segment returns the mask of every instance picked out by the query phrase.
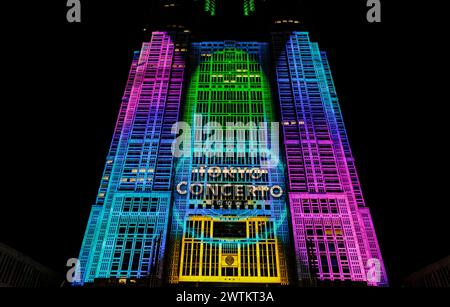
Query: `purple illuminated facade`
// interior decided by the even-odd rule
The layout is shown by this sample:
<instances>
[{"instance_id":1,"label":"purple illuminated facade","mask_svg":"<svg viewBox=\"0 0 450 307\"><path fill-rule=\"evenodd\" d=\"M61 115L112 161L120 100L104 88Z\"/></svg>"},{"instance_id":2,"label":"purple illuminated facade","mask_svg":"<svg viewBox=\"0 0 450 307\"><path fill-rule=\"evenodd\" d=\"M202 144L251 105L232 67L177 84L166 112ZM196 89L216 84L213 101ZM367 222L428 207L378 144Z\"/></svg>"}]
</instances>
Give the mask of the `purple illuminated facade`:
<instances>
[{"instance_id":1,"label":"purple illuminated facade","mask_svg":"<svg viewBox=\"0 0 450 307\"><path fill-rule=\"evenodd\" d=\"M174 161L171 150L172 143L175 138L171 131L172 127L178 120L185 68L184 56L185 52L186 34L182 33L153 32L150 41L144 43L140 52L135 52L112 141L96 201L92 208L80 254L80 274L77 284L91 283L95 280L125 279L123 280L145 278L149 284L158 284L162 278L172 190L173 165Z\"/></svg>"},{"instance_id":2,"label":"purple illuminated facade","mask_svg":"<svg viewBox=\"0 0 450 307\"><path fill-rule=\"evenodd\" d=\"M326 54L310 41L308 33L291 29L300 25L297 19L274 20L275 30L262 41L236 40L204 40L183 26L170 24L170 31L152 31L150 39L134 55L117 122L96 201L92 208L80 254L80 275L75 284L142 284L153 286L164 284L200 283L271 284L309 286L332 284L388 286L387 277L369 209L365 205ZM202 123L223 123L232 127L237 123L245 123L247 128L251 122L273 124L282 129L269 138L282 148L274 166L261 163L266 152L263 144L273 144L262 134L252 134L257 130L241 127L240 147L218 147L213 150L200 144L209 138L208 125ZM183 147L186 157L174 156L171 149L177 136L173 129L182 121L190 125L184 132L195 145ZM209 189L216 186L225 187L251 188L252 193L217 193L201 195L194 187ZM262 174L259 181L249 176L233 177L232 169L256 170ZM281 191L279 195L255 195L254 190L275 187ZM243 19L254 14L254 1L244 1ZM216 11L214 1L206 1L207 12L213 19ZM207 168L209 175L199 176ZM225 176L214 177L223 170ZM256 140L259 147L250 146Z\"/></svg>"},{"instance_id":3,"label":"purple illuminated facade","mask_svg":"<svg viewBox=\"0 0 450 307\"><path fill-rule=\"evenodd\" d=\"M304 284L309 284L311 280L366 282L370 285L384 286L388 284L386 273L377 241L369 210L365 205L343 121L326 54L320 51L317 43L310 43L308 32L284 32L272 34L280 108L288 177L290 209L298 280Z\"/></svg>"}]
</instances>

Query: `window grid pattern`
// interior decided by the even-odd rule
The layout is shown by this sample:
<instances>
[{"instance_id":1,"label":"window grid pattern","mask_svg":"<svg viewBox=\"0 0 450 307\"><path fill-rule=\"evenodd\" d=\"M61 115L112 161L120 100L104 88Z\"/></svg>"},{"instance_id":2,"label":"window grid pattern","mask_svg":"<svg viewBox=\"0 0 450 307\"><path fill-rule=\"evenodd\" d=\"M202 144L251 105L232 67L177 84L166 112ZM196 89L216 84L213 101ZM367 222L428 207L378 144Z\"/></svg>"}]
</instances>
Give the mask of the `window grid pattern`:
<instances>
[{"instance_id":1,"label":"window grid pattern","mask_svg":"<svg viewBox=\"0 0 450 307\"><path fill-rule=\"evenodd\" d=\"M134 54L117 121L95 203L92 207L80 254L81 278L76 284L91 282L96 278L139 278L149 276L161 279L169 217L172 217L168 269L169 283L191 281L289 283L286 259L290 236L287 219L289 215L292 223L298 280L306 284L320 280L366 282L373 286L385 286L388 282L369 209L365 205L354 161L347 136L326 53L320 51L317 44L310 42L308 32L273 33L272 42L283 139L280 143L277 136L261 133L261 124L276 122L269 81L268 43L224 41L194 43L189 46L191 73L189 84L184 84L185 54L188 50L187 33L153 32L150 41ZM173 181L180 182L223 185L227 184L278 185L286 192L281 198L237 196L195 195L189 192L184 196L174 193ZM232 179L202 177L193 170L203 166L263 168L266 150L273 143L283 144L287 169L286 174L282 160L256 181L248 176ZM172 127L178 120L183 86L186 86L183 120L191 125L191 155L174 161L171 149L174 138ZM202 144L210 141L203 128L210 123L218 123L224 128L230 123L238 124L233 131L215 135L215 141L232 138L235 142L231 148L216 146L206 155ZM216 238L213 233L221 221L230 220L246 222L245 238ZM380 282L367 282L367 262L374 258L380 261ZM243 0L244 15L251 15L255 10L255 0ZM205 10L212 16L216 15L216 0L205 0ZM289 200L290 215L286 209Z\"/></svg>"},{"instance_id":2,"label":"window grid pattern","mask_svg":"<svg viewBox=\"0 0 450 307\"><path fill-rule=\"evenodd\" d=\"M193 60L191 64L193 71L187 93L184 115L184 121L191 124L191 132L194 143L191 147L191 156L177 160L175 179L177 182L186 181L188 186L192 183L213 184L232 184L278 185L285 189L284 168L280 160L275 167L268 168L268 173L256 181L248 176L237 180L211 179L206 176L201 178L194 170L202 166L241 167L267 169L264 165L264 150L270 147L271 141L278 143L278 135L273 136L269 133L260 134L259 123L271 123L275 121L270 88L266 75L268 65L268 47L267 43L223 41L221 42L211 42L193 43L191 52ZM286 201L285 197L277 198L258 197L244 198L236 196L229 197L197 196L188 192L186 196L175 195L172 227L171 232L171 260L169 280L172 284L180 281L180 267L183 236L185 232L186 219L191 215L213 217L219 217L231 214L241 216L270 216L275 223L277 238L276 244L280 259L277 264L280 268L280 279L282 284L288 284L288 278L285 257L289 240ZM242 123L245 128L237 128L232 138L236 145L230 151L226 146L218 149L214 148L219 155L205 155L202 145L206 140L202 129L207 123L217 122L223 127L227 127L229 123ZM260 276L254 278L254 282L266 282ZM246 125L253 122L257 128ZM219 138L225 141L226 133ZM212 277L203 279L209 282ZM266 265L262 261L259 265Z\"/></svg>"},{"instance_id":3,"label":"window grid pattern","mask_svg":"<svg viewBox=\"0 0 450 307\"><path fill-rule=\"evenodd\" d=\"M364 201L344 125L326 54L320 51L316 43L310 43L308 32L283 32L273 34L273 47L275 55L276 73L289 184L289 197L299 281L307 283L316 280L335 280L367 282L367 274L366 261L371 258L376 258L381 262L382 272L381 282L368 284L380 286L387 285L387 279L372 223L368 223L370 216L364 210ZM329 226L332 234L337 228L342 236L320 236L315 232L316 228L325 231Z\"/></svg>"},{"instance_id":4,"label":"window grid pattern","mask_svg":"<svg viewBox=\"0 0 450 307\"><path fill-rule=\"evenodd\" d=\"M161 280L163 269L163 258L168 225L173 173L173 159L171 147L174 136L171 131L172 125L178 121L185 66L184 56L187 49L187 33L153 32L150 41L144 43L140 52L135 51L117 122L95 206L93 206L80 253L81 279L75 283L93 282L97 278L124 277L149 277Z\"/></svg>"},{"instance_id":5,"label":"window grid pattern","mask_svg":"<svg viewBox=\"0 0 450 307\"><path fill-rule=\"evenodd\" d=\"M273 222L266 217L254 217L243 219L232 217L215 218L202 216L192 216L186 222L186 230L182 242L182 246L179 281L198 282L205 281L214 282L281 283L278 263L279 259L276 236ZM220 238L220 240L214 237L214 231L215 223L223 220L234 221L238 223L245 223L245 237L237 240Z\"/></svg>"}]
</instances>

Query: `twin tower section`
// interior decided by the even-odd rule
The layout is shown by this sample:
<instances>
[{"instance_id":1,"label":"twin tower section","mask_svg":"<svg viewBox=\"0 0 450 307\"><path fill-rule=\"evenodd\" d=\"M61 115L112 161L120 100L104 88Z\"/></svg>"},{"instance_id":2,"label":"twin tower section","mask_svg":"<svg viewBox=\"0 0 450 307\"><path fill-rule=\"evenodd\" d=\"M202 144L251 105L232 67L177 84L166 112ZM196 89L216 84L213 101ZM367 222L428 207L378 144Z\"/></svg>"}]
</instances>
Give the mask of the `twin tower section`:
<instances>
[{"instance_id":1,"label":"twin tower section","mask_svg":"<svg viewBox=\"0 0 450 307\"><path fill-rule=\"evenodd\" d=\"M135 52L96 202L92 207L80 254L80 271L76 284L113 284L120 283L153 286L178 283L313 285L329 282L350 283L378 286L387 285L387 279L369 210L365 205L344 126L326 55L315 43L311 43L307 32L273 32L271 42L228 41L189 42L189 31L153 32L150 41L143 44L141 51Z\"/></svg>"}]
</instances>

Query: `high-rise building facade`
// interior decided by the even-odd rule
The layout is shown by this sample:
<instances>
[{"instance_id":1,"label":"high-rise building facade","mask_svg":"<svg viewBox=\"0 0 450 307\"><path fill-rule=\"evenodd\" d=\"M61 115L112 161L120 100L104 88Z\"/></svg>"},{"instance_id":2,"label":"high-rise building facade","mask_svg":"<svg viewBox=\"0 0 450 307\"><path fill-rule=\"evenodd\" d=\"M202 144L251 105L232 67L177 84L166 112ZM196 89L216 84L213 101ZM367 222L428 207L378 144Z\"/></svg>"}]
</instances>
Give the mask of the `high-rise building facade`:
<instances>
[{"instance_id":1,"label":"high-rise building facade","mask_svg":"<svg viewBox=\"0 0 450 307\"><path fill-rule=\"evenodd\" d=\"M183 120L190 128L183 144L192 143L178 162L174 176L179 187L175 193L171 235L173 252L169 276L171 282L194 281L256 283L288 283L286 259L289 236L286 199L283 193L285 189L284 169L276 149L271 144L279 145L278 132L272 134L267 124L276 122L271 91L267 76L269 47L267 43L224 41L192 43L190 49L192 74L188 85Z\"/></svg>"},{"instance_id":2,"label":"high-rise building facade","mask_svg":"<svg viewBox=\"0 0 450 307\"><path fill-rule=\"evenodd\" d=\"M353 158L344 125L326 54L320 50L316 43L310 43L308 32L286 32L272 34L279 97L288 175L289 199L298 276L300 280L308 280L311 275L321 280L341 280L362 281L373 280L375 284L388 284L385 272L369 211L365 206ZM368 266L376 265L369 274L378 274L378 279L368 276Z\"/></svg>"},{"instance_id":3,"label":"high-rise building facade","mask_svg":"<svg viewBox=\"0 0 450 307\"><path fill-rule=\"evenodd\" d=\"M157 25L139 52L135 52L97 199L92 208L80 254L80 274L77 284L96 283L107 280L142 281L149 285L189 283L240 284L293 284L312 286L325 282L345 282L379 286L388 285L387 278L369 210L365 205L343 121L326 54L310 41L308 33L294 29L299 23L297 19L282 18L270 21L277 26L265 39L203 39L185 26L172 21L167 25ZM190 3L197 5L201 2L205 20L214 20L226 7L223 1L206 0ZM242 20L257 18L258 1L238 1ZM161 7L180 9L181 1L164 1Z\"/></svg>"},{"instance_id":4,"label":"high-rise building facade","mask_svg":"<svg viewBox=\"0 0 450 307\"><path fill-rule=\"evenodd\" d=\"M170 36L165 32L154 32L149 42L143 44L141 51L135 53L131 67L116 126L106 163L96 202L92 209L80 254L81 282L92 282L97 278L138 278L150 276L161 279L162 275L173 187L172 182L174 160L171 149L174 137L171 131L172 127L178 120L184 76L185 35L181 33Z\"/></svg>"}]
</instances>

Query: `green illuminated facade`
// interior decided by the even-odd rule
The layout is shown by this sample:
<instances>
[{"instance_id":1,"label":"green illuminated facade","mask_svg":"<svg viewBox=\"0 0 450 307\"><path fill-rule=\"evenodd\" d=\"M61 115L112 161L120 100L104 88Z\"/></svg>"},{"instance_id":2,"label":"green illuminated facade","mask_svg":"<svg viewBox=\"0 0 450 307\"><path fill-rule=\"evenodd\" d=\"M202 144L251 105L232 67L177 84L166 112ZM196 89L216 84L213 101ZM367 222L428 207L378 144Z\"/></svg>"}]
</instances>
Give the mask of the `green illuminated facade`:
<instances>
[{"instance_id":1,"label":"green illuminated facade","mask_svg":"<svg viewBox=\"0 0 450 307\"><path fill-rule=\"evenodd\" d=\"M204 10L211 16L215 16L216 14L216 0L205 0Z\"/></svg>"},{"instance_id":2,"label":"green illuminated facade","mask_svg":"<svg viewBox=\"0 0 450 307\"><path fill-rule=\"evenodd\" d=\"M245 16L249 16L251 13L255 12L255 0L244 0L244 5L243 10L244 8L244 14Z\"/></svg>"},{"instance_id":3,"label":"green illuminated facade","mask_svg":"<svg viewBox=\"0 0 450 307\"><path fill-rule=\"evenodd\" d=\"M241 5L243 10L243 12L242 10L244 16L249 16L255 12L256 8L255 4L255 0L243 0ZM210 16L215 16L217 13L217 2L215 2L219 0L205 0L204 5L204 11Z\"/></svg>"}]
</instances>

